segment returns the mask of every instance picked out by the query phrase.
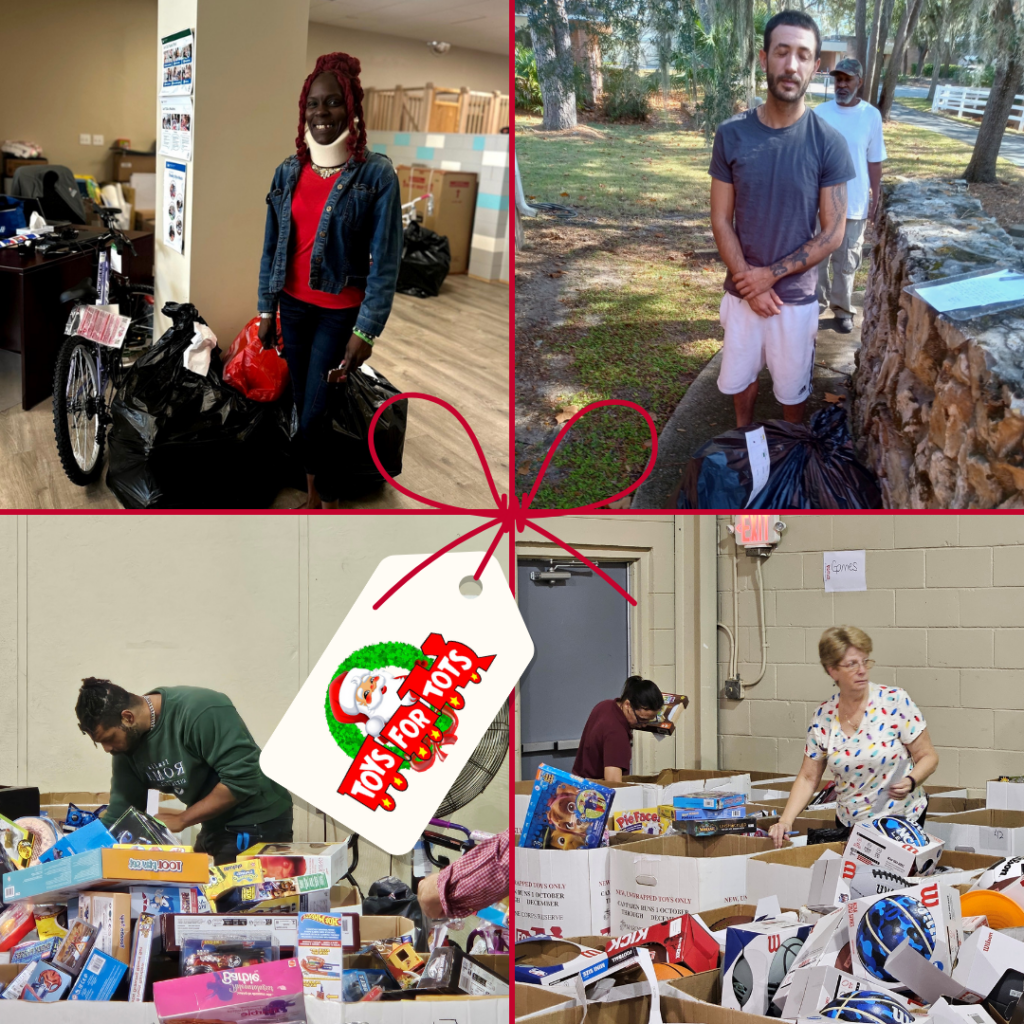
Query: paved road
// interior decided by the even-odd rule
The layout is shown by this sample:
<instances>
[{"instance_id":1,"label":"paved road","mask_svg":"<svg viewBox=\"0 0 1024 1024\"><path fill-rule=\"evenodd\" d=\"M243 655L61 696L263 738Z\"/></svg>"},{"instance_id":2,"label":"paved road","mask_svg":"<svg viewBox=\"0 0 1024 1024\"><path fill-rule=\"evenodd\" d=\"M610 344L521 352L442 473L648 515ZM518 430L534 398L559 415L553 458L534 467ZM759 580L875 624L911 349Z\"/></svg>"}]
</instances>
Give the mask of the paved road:
<instances>
[{"instance_id":1,"label":"paved road","mask_svg":"<svg viewBox=\"0 0 1024 1024\"><path fill-rule=\"evenodd\" d=\"M925 98L929 92L928 88L897 85L895 92L895 97ZM808 88L808 92L819 95L824 95L826 92L826 87L824 83L812 82ZM827 93L828 97L832 98L833 91L830 82L828 86Z\"/></svg>"},{"instance_id":2,"label":"paved road","mask_svg":"<svg viewBox=\"0 0 1024 1024\"><path fill-rule=\"evenodd\" d=\"M915 110L894 102L891 113L899 121L940 133L974 147L979 129L971 122L966 121L960 122L926 112ZM1000 149L1000 156L1018 166L1024 167L1024 137L1008 132L1003 137Z\"/></svg>"}]
</instances>

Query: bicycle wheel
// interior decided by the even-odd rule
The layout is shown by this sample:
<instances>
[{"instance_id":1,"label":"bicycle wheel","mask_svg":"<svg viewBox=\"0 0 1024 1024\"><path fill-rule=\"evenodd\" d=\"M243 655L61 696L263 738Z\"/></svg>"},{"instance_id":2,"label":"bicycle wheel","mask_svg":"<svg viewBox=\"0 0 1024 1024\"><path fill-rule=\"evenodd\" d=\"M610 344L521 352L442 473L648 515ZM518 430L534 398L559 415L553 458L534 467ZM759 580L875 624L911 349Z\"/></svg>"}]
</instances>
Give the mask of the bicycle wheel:
<instances>
[{"instance_id":1,"label":"bicycle wheel","mask_svg":"<svg viewBox=\"0 0 1024 1024\"><path fill-rule=\"evenodd\" d=\"M100 417L103 403L93 344L76 337L70 337L62 345L56 361L53 391L53 409L56 446L61 463L70 481L85 486L100 475L106 429Z\"/></svg>"}]
</instances>

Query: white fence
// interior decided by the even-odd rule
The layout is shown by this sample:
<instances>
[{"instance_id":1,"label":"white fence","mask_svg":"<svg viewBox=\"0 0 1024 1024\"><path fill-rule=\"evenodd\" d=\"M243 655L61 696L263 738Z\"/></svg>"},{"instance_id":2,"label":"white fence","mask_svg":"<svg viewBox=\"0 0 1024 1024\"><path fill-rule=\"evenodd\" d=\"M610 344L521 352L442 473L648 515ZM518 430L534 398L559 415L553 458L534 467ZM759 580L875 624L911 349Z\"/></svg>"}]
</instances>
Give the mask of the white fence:
<instances>
[{"instance_id":1,"label":"white fence","mask_svg":"<svg viewBox=\"0 0 1024 1024\"><path fill-rule=\"evenodd\" d=\"M952 111L962 118L966 115L979 118L983 115L990 91L986 88L970 88L948 85L938 87L933 102L932 111ZM1024 132L1024 96L1017 95L1008 119L1008 126Z\"/></svg>"}]
</instances>

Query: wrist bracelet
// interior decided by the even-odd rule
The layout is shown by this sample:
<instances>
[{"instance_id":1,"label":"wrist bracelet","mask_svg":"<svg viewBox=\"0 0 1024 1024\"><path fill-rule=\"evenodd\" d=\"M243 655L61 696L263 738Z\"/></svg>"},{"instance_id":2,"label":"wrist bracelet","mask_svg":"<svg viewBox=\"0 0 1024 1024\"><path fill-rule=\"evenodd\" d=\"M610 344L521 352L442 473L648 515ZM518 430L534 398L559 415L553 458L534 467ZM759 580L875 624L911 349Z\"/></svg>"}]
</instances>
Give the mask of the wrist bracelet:
<instances>
[{"instance_id":1,"label":"wrist bracelet","mask_svg":"<svg viewBox=\"0 0 1024 1024\"><path fill-rule=\"evenodd\" d=\"M372 347L376 339L373 337L368 335L358 328L354 328L352 332L354 334Z\"/></svg>"},{"instance_id":2,"label":"wrist bracelet","mask_svg":"<svg viewBox=\"0 0 1024 1024\"><path fill-rule=\"evenodd\" d=\"M261 312L258 314L260 319L270 319L275 315L271 312Z\"/></svg>"}]
</instances>

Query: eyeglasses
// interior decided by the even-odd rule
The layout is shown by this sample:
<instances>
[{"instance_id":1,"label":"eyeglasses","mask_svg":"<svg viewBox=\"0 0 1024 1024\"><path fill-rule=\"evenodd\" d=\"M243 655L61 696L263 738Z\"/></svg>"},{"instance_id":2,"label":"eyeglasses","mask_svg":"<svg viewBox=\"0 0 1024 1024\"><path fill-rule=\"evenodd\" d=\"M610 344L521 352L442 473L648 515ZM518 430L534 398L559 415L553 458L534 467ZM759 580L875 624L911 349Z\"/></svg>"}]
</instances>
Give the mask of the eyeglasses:
<instances>
[{"instance_id":1,"label":"eyeglasses","mask_svg":"<svg viewBox=\"0 0 1024 1024\"><path fill-rule=\"evenodd\" d=\"M875 664L874 660L869 659L864 661L852 661L842 662L837 665L837 668L849 671L858 669L863 666L865 670L870 671Z\"/></svg>"}]
</instances>

